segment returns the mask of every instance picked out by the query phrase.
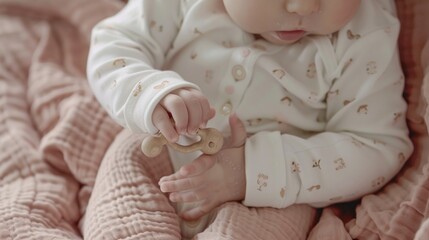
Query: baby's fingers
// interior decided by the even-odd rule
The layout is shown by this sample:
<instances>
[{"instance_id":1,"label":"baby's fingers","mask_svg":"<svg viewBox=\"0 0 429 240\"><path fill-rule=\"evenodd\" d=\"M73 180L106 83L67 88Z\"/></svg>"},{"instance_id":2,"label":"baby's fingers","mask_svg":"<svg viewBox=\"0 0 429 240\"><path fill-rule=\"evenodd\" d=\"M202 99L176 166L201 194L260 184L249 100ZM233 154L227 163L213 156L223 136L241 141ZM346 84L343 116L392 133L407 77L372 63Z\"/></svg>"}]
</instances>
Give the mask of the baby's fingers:
<instances>
[{"instance_id":1,"label":"baby's fingers","mask_svg":"<svg viewBox=\"0 0 429 240\"><path fill-rule=\"evenodd\" d=\"M187 191L175 192L174 192L170 194L170 200L173 202L195 202L207 199L214 193L210 192L208 188L204 186L201 186L197 189Z\"/></svg>"},{"instance_id":2,"label":"baby's fingers","mask_svg":"<svg viewBox=\"0 0 429 240\"><path fill-rule=\"evenodd\" d=\"M208 121L214 117L215 116L215 112L214 108L211 107L209 102L207 98L198 90L194 89L191 89L190 92L191 92L197 96L199 100L202 112L202 117L201 122L199 127L201 128L205 128Z\"/></svg>"},{"instance_id":3,"label":"baby's fingers","mask_svg":"<svg viewBox=\"0 0 429 240\"><path fill-rule=\"evenodd\" d=\"M216 158L213 156L209 156L203 155L191 162L185 165L178 171L168 176L165 176L160 179L159 183L160 185L163 183L175 181L182 179L188 178L199 175L206 172L207 171L216 163Z\"/></svg>"},{"instance_id":4,"label":"baby's fingers","mask_svg":"<svg viewBox=\"0 0 429 240\"><path fill-rule=\"evenodd\" d=\"M189 178L185 178L176 180L168 181L164 181L160 182L160 188L162 192L174 192L185 191L197 188L202 184L202 180L196 177L193 177Z\"/></svg>"},{"instance_id":5,"label":"baby's fingers","mask_svg":"<svg viewBox=\"0 0 429 240\"><path fill-rule=\"evenodd\" d=\"M170 113L176 127L177 132L180 134L184 134L187 132L188 118L188 110L186 105L182 98L174 94L168 94L160 103L164 108L166 111Z\"/></svg>"},{"instance_id":6,"label":"baby's fingers","mask_svg":"<svg viewBox=\"0 0 429 240\"><path fill-rule=\"evenodd\" d=\"M185 165L181 167L179 171L181 175L186 176L195 176L203 173L209 170L216 162L216 158L217 157L213 156L202 155L190 163Z\"/></svg>"},{"instance_id":7,"label":"baby's fingers","mask_svg":"<svg viewBox=\"0 0 429 240\"><path fill-rule=\"evenodd\" d=\"M194 92L192 92L187 89L180 89L173 92L176 94L183 100L185 105L186 105L188 117L187 129L187 133L191 134L195 134L200 126L201 122L202 124L203 110L200 101L200 96L198 95Z\"/></svg>"},{"instance_id":8,"label":"baby's fingers","mask_svg":"<svg viewBox=\"0 0 429 240\"><path fill-rule=\"evenodd\" d=\"M162 106L158 105L154 110L152 117L152 120L154 125L169 142L177 142L179 136L174 127L167 112Z\"/></svg>"},{"instance_id":9,"label":"baby's fingers","mask_svg":"<svg viewBox=\"0 0 429 240\"><path fill-rule=\"evenodd\" d=\"M159 181L159 183L168 181L172 181L184 178L186 176L181 175L181 173L180 172L176 172L172 174L167 176L163 176Z\"/></svg>"}]
</instances>

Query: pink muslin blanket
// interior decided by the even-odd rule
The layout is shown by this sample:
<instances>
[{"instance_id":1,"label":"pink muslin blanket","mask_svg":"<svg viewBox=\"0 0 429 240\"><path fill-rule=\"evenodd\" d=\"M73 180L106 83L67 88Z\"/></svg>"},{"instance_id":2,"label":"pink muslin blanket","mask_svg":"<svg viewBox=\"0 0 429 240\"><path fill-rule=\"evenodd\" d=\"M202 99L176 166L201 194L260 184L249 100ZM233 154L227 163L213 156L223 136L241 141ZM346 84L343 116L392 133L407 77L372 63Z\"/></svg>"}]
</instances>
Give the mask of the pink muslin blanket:
<instances>
[{"instance_id":1,"label":"pink muslin blanket","mask_svg":"<svg viewBox=\"0 0 429 240\"><path fill-rule=\"evenodd\" d=\"M0 239L180 239L179 219L167 197L158 190L157 181L161 176L172 173L172 166L160 156L156 159L146 159L138 148L143 136L134 135L114 123L95 100L88 86L85 75L86 59L91 28L102 18L112 15L125 4L117 0L0 0ZM416 0L396 1L403 28L400 47L407 80L405 95L410 105L408 118L416 151L401 173L380 191L365 197L359 202L337 205L318 210L304 205L297 205L286 209L248 208L238 203L227 203L216 209L216 216L204 231L196 235L195 239L381 239L429 239L429 156L427 123L429 119L426 103L429 95L428 74L429 47L425 48L428 18L425 13L429 10L429 2Z\"/></svg>"}]
</instances>

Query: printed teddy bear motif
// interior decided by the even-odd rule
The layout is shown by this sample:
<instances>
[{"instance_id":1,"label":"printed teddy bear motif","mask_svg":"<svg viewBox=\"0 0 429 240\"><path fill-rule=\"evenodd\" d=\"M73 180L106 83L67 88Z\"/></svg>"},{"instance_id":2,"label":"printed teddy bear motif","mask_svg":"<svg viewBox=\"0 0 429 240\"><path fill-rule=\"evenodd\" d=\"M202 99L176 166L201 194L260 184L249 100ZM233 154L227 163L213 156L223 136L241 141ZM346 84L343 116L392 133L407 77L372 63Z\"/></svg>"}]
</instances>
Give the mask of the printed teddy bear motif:
<instances>
[{"instance_id":1,"label":"printed teddy bear motif","mask_svg":"<svg viewBox=\"0 0 429 240\"><path fill-rule=\"evenodd\" d=\"M377 73L377 65L375 61L372 61L368 63L367 62L367 66L366 70L369 75L372 75Z\"/></svg>"},{"instance_id":2,"label":"printed teddy bear motif","mask_svg":"<svg viewBox=\"0 0 429 240\"><path fill-rule=\"evenodd\" d=\"M335 160L334 159L334 163L336 166L335 170L338 171L342 169L345 169L346 168L346 164L343 158L339 158Z\"/></svg>"},{"instance_id":3,"label":"printed teddy bear motif","mask_svg":"<svg viewBox=\"0 0 429 240\"><path fill-rule=\"evenodd\" d=\"M123 59L117 59L113 61L113 66L116 67L125 67L126 65L126 61Z\"/></svg>"},{"instance_id":4,"label":"printed teddy bear motif","mask_svg":"<svg viewBox=\"0 0 429 240\"><path fill-rule=\"evenodd\" d=\"M348 39L352 40L356 40L360 39L361 36L358 34L354 34L350 29L349 31L348 29L347 34Z\"/></svg>"},{"instance_id":5,"label":"printed teddy bear motif","mask_svg":"<svg viewBox=\"0 0 429 240\"><path fill-rule=\"evenodd\" d=\"M400 119L402 119L400 118L404 115L403 114L402 112L396 112L398 113L394 113L394 121L396 122Z\"/></svg>"},{"instance_id":6,"label":"printed teddy bear motif","mask_svg":"<svg viewBox=\"0 0 429 240\"><path fill-rule=\"evenodd\" d=\"M386 179L384 178L386 177L380 177L376 178L376 179L372 181L372 187L374 188L379 187L383 185Z\"/></svg>"},{"instance_id":7,"label":"printed teddy bear motif","mask_svg":"<svg viewBox=\"0 0 429 240\"><path fill-rule=\"evenodd\" d=\"M142 87L141 83L137 83L139 84L137 85L133 92L133 96L136 97L142 92Z\"/></svg>"},{"instance_id":8,"label":"printed teddy bear motif","mask_svg":"<svg viewBox=\"0 0 429 240\"><path fill-rule=\"evenodd\" d=\"M276 69L272 71L272 72L276 78L281 79L286 75L286 74L285 70L281 69Z\"/></svg>"},{"instance_id":9,"label":"printed teddy bear motif","mask_svg":"<svg viewBox=\"0 0 429 240\"><path fill-rule=\"evenodd\" d=\"M268 183L268 176L264 174L260 173L258 176L257 180L257 184L258 186L257 190L262 191L262 188L267 187Z\"/></svg>"},{"instance_id":10,"label":"printed teddy bear motif","mask_svg":"<svg viewBox=\"0 0 429 240\"><path fill-rule=\"evenodd\" d=\"M312 167L315 168L321 169L321 165L320 164L321 160L320 159L318 160L313 160L313 164Z\"/></svg>"},{"instance_id":11,"label":"printed teddy bear motif","mask_svg":"<svg viewBox=\"0 0 429 240\"><path fill-rule=\"evenodd\" d=\"M293 173L299 173L301 172L299 163L296 163L294 160L291 164L291 169Z\"/></svg>"},{"instance_id":12,"label":"printed teddy bear motif","mask_svg":"<svg viewBox=\"0 0 429 240\"><path fill-rule=\"evenodd\" d=\"M315 63L310 63L307 70L306 76L311 79L315 78L317 74L317 71Z\"/></svg>"},{"instance_id":13,"label":"printed teddy bear motif","mask_svg":"<svg viewBox=\"0 0 429 240\"><path fill-rule=\"evenodd\" d=\"M347 99L343 101L343 105L345 106L354 101L355 99L354 98L349 100Z\"/></svg>"},{"instance_id":14,"label":"printed teddy bear motif","mask_svg":"<svg viewBox=\"0 0 429 240\"><path fill-rule=\"evenodd\" d=\"M368 105L363 105L359 106L359 107L357 111L357 113L364 114L368 114Z\"/></svg>"},{"instance_id":15,"label":"printed teddy bear motif","mask_svg":"<svg viewBox=\"0 0 429 240\"><path fill-rule=\"evenodd\" d=\"M150 20L149 26L151 29L155 28L157 26L157 22L153 20L151 22ZM163 32L163 25L159 25L158 28L158 32Z\"/></svg>"},{"instance_id":16,"label":"printed teddy bear motif","mask_svg":"<svg viewBox=\"0 0 429 240\"><path fill-rule=\"evenodd\" d=\"M306 189L310 192L317 190L320 190L321 188L321 186L319 185L316 185L312 186Z\"/></svg>"},{"instance_id":17,"label":"printed teddy bear motif","mask_svg":"<svg viewBox=\"0 0 429 240\"><path fill-rule=\"evenodd\" d=\"M167 80L165 80L163 81L159 84L155 86L154 85L154 89L159 90L164 88L168 85L169 81Z\"/></svg>"},{"instance_id":18,"label":"printed teddy bear motif","mask_svg":"<svg viewBox=\"0 0 429 240\"><path fill-rule=\"evenodd\" d=\"M292 99L290 97L286 96L287 97L283 97L281 100L281 102L289 106L293 105L292 104Z\"/></svg>"}]
</instances>

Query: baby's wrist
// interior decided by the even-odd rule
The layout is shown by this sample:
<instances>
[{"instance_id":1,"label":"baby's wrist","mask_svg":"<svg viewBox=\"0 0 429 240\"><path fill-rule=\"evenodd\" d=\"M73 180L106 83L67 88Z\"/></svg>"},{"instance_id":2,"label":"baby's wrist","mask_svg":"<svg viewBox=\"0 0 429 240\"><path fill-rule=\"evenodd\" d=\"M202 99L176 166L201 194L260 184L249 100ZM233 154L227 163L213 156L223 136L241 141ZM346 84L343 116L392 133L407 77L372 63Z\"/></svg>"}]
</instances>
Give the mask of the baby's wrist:
<instances>
[{"instance_id":1,"label":"baby's wrist","mask_svg":"<svg viewBox=\"0 0 429 240\"><path fill-rule=\"evenodd\" d=\"M244 151L244 146L237 148L230 149L234 152L228 157L222 158L219 162L222 166L227 182L227 188L230 193L229 200L234 201L239 201L244 200L245 197L246 185L245 168Z\"/></svg>"}]
</instances>

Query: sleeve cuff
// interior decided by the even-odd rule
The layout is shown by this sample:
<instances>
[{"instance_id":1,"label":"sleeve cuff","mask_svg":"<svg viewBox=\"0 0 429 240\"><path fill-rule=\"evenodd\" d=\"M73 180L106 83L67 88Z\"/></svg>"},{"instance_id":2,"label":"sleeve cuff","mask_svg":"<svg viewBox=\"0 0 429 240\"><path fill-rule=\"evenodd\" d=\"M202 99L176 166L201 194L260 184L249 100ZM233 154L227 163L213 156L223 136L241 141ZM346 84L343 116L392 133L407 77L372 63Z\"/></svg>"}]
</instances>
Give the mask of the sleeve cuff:
<instances>
[{"instance_id":1,"label":"sleeve cuff","mask_svg":"<svg viewBox=\"0 0 429 240\"><path fill-rule=\"evenodd\" d=\"M288 151L288 149L284 149L280 132L260 132L249 138L245 145L246 186L246 195L243 204L247 206L256 207L267 207L284 208L295 203L300 185L298 177L293 174L288 174L287 162L294 162L292 151ZM285 154L285 151L291 153Z\"/></svg>"}]
</instances>

